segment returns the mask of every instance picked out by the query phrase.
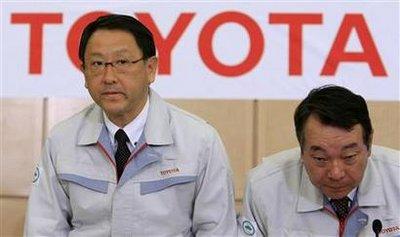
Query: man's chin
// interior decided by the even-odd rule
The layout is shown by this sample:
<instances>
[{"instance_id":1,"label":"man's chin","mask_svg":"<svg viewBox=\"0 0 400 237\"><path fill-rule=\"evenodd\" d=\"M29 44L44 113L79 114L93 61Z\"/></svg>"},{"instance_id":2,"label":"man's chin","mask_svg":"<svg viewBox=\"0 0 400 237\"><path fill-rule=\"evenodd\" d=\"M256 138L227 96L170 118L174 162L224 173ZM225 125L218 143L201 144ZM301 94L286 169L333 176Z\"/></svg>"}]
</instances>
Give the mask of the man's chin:
<instances>
[{"instance_id":1,"label":"man's chin","mask_svg":"<svg viewBox=\"0 0 400 237\"><path fill-rule=\"evenodd\" d=\"M114 116L119 116L124 115L124 111L122 106L120 106L120 104L103 103L101 107L109 117L111 116L116 117Z\"/></svg>"},{"instance_id":2,"label":"man's chin","mask_svg":"<svg viewBox=\"0 0 400 237\"><path fill-rule=\"evenodd\" d=\"M349 192L347 189L341 189L337 190L326 190L322 192L329 198L335 199L339 199L343 198L347 196Z\"/></svg>"},{"instance_id":3,"label":"man's chin","mask_svg":"<svg viewBox=\"0 0 400 237\"><path fill-rule=\"evenodd\" d=\"M339 195L329 195L331 196L327 195L327 196L332 199L341 199L347 196L347 194L341 194Z\"/></svg>"},{"instance_id":4,"label":"man's chin","mask_svg":"<svg viewBox=\"0 0 400 237\"><path fill-rule=\"evenodd\" d=\"M117 111L122 109L123 105L123 101L120 99L102 99L100 103L102 108L106 111Z\"/></svg>"}]
</instances>

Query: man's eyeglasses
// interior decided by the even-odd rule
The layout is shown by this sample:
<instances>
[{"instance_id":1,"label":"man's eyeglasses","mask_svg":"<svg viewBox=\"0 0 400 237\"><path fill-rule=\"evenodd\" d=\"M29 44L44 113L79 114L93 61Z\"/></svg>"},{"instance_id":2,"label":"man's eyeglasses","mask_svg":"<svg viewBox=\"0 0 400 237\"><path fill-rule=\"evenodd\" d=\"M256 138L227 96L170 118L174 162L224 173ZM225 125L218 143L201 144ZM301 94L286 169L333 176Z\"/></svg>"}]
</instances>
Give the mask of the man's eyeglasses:
<instances>
[{"instance_id":1,"label":"man's eyeglasses","mask_svg":"<svg viewBox=\"0 0 400 237\"><path fill-rule=\"evenodd\" d=\"M113 68L114 68L115 72L118 73L122 74L127 73L132 69L132 65L137 63L142 60L144 60L143 56L142 58L136 60L120 59L115 60L110 62L107 62L99 60L94 60L89 63L88 68L90 72L94 75L99 75L104 73L107 66L109 65Z\"/></svg>"}]
</instances>

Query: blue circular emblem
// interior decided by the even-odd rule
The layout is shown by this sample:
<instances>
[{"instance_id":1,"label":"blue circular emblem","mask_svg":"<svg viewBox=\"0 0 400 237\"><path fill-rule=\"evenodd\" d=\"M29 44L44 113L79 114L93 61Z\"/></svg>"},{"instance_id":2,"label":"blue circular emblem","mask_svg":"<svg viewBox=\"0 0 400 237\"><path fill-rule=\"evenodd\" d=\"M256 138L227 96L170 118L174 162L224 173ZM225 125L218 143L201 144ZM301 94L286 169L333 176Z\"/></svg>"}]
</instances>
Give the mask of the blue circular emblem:
<instances>
[{"instance_id":1,"label":"blue circular emblem","mask_svg":"<svg viewBox=\"0 0 400 237\"><path fill-rule=\"evenodd\" d=\"M250 236L251 236L255 234L255 230L253 226L250 221L246 221L248 220L244 221L243 220L242 226L244 233Z\"/></svg>"},{"instance_id":2,"label":"blue circular emblem","mask_svg":"<svg viewBox=\"0 0 400 237\"><path fill-rule=\"evenodd\" d=\"M33 178L32 182L35 183L37 182L40 176L40 172L39 167L36 167Z\"/></svg>"}]
</instances>

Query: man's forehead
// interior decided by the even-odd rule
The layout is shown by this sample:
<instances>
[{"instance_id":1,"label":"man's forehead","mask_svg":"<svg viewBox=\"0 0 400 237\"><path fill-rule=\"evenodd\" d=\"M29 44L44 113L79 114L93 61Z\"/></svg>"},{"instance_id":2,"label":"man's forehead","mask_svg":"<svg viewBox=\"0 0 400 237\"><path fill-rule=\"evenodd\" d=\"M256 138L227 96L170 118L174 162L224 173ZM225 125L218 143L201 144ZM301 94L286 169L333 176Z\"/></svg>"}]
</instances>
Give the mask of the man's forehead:
<instances>
[{"instance_id":1,"label":"man's forehead","mask_svg":"<svg viewBox=\"0 0 400 237\"><path fill-rule=\"evenodd\" d=\"M354 125L350 128L341 127L341 126L333 124L329 124L322 122L320 118L316 115L312 115L307 118L307 119L305 123L304 129L306 132L309 131L317 132L326 131L330 130L338 132L349 133L363 131L362 124L358 123Z\"/></svg>"},{"instance_id":2,"label":"man's forehead","mask_svg":"<svg viewBox=\"0 0 400 237\"><path fill-rule=\"evenodd\" d=\"M362 126L359 124L354 125L351 129L348 129L330 125L323 124L319 120L314 118L310 118L305 127L304 142L305 147L311 151L320 152L328 152L328 150L344 151L362 146L363 142L363 133Z\"/></svg>"},{"instance_id":3,"label":"man's forehead","mask_svg":"<svg viewBox=\"0 0 400 237\"><path fill-rule=\"evenodd\" d=\"M108 47L118 45L124 45L127 47L138 47L136 39L134 35L127 31L119 30L106 30L100 29L92 33L87 42L87 47L97 47L101 46Z\"/></svg>"}]
</instances>

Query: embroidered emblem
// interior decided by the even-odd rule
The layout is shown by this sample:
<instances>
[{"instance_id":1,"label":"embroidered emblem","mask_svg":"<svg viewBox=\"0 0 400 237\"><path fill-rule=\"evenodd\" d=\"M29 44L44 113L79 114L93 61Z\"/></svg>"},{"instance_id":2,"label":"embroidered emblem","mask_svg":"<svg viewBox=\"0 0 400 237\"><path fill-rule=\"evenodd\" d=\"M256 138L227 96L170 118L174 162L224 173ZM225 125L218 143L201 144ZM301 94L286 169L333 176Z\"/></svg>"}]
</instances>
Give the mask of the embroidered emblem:
<instances>
[{"instance_id":1,"label":"embroidered emblem","mask_svg":"<svg viewBox=\"0 0 400 237\"><path fill-rule=\"evenodd\" d=\"M37 166L36 166L33 178L32 180L33 184L37 184L39 181L40 176L41 172L40 170L42 170Z\"/></svg>"},{"instance_id":2,"label":"embroidered emblem","mask_svg":"<svg viewBox=\"0 0 400 237\"><path fill-rule=\"evenodd\" d=\"M244 232L244 233L250 236L254 235L255 234L255 230L253 226L250 221L245 220L245 222L244 220L242 224L242 228Z\"/></svg>"},{"instance_id":3,"label":"embroidered emblem","mask_svg":"<svg viewBox=\"0 0 400 237\"><path fill-rule=\"evenodd\" d=\"M171 175L172 174L178 173L181 171L176 167L174 168L168 169L160 171L161 176Z\"/></svg>"}]
</instances>

